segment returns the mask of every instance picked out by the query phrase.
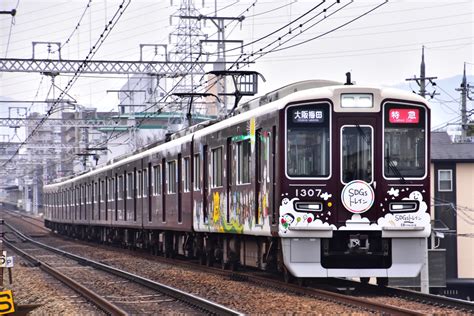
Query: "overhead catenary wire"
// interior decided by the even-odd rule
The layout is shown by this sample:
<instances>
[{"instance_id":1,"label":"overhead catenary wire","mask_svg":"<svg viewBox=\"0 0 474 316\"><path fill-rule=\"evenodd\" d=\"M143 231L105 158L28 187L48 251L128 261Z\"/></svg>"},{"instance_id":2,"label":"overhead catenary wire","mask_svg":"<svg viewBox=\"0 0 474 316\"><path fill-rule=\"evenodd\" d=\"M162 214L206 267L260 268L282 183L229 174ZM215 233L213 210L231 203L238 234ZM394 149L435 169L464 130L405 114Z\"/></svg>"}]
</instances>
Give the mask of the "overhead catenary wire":
<instances>
[{"instance_id":1,"label":"overhead catenary wire","mask_svg":"<svg viewBox=\"0 0 474 316\"><path fill-rule=\"evenodd\" d=\"M13 27L15 24L15 17L13 13L12 14L10 24L8 37L6 46L5 55L4 53L5 58L7 57L9 49L11 38ZM20 1L20 0L17 1L14 11L15 9L15 13L18 8Z\"/></svg>"},{"instance_id":2,"label":"overhead catenary wire","mask_svg":"<svg viewBox=\"0 0 474 316\"><path fill-rule=\"evenodd\" d=\"M91 6L91 4L92 0L88 0L88 2L82 14L79 19L79 20L71 33L68 37L63 43L63 44L54 51L53 51L50 53L55 53L61 50L64 46L68 45L73 36L74 35L81 25L81 23L86 13L89 9Z\"/></svg>"},{"instance_id":3,"label":"overhead catenary wire","mask_svg":"<svg viewBox=\"0 0 474 316\"><path fill-rule=\"evenodd\" d=\"M131 1L123 0L115 13L100 35L95 43L90 49L88 54L75 72L75 76L71 78L59 96L51 106L44 117L40 121L32 131L26 138L19 146L15 152L2 166L5 166L10 163L20 150L33 136L53 112L57 104L61 102L63 97L72 87L79 77L81 73L87 62L91 60L97 51L99 49L120 19L120 18L128 7Z\"/></svg>"}]
</instances>

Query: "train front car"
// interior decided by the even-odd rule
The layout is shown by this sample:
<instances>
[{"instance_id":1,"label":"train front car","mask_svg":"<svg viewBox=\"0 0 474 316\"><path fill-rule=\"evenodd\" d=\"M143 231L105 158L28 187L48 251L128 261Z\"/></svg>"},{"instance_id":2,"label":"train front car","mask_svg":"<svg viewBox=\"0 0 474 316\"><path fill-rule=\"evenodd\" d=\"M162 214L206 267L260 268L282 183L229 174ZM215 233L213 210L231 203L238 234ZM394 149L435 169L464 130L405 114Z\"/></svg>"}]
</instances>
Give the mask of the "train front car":
<instances>
[{"instance_id":1,"label":"train front car","mask_svg":"<svg viewBox=\"0 0 474 316\"><path fill-rule=\"evenodd\" d=\"M416 95L393 89L370 88L347 85L307 90L293 94L290 101L280 112L281 133L280 152L285 154L280 161L281 180L279 211L279 235L282 239L282 247L284 263L289 272L296 277L377 277L385 281L390 277L415 277L420 272L426 250L426 239L430 235L429 192L429 132L430 110L425 100Z\"/></svg>"}]
</instances>

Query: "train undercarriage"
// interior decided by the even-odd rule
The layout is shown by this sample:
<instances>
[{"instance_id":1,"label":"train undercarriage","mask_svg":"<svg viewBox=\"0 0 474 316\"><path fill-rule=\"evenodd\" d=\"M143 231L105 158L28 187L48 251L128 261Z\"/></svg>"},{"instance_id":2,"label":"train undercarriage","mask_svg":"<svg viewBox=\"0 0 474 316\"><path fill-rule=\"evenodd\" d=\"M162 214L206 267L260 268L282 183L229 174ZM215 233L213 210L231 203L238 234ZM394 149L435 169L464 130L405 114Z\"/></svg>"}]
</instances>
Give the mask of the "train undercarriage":
<instances>
[{"instance_id":1,"label":"train undercarriage","mask_svg":"<svg viewBox=\"0 0 474 316\"><path fill-rule=\"evenodd\" d=\"M191 259L197 259L202 264L210 266L219 265L224 269L236 269L246 267L250 267L268 271L276 271L285 272L281 251L281 245L278 238L229 234L206 233L163 230L141 229L121 227L94 226L84 225L75 225L45 221L45 226L57 233L71 238L114 246L127 249L140 250L147 252L153 255L168 257L175 257L179 256Z\"/></svg>"}]
</instances>

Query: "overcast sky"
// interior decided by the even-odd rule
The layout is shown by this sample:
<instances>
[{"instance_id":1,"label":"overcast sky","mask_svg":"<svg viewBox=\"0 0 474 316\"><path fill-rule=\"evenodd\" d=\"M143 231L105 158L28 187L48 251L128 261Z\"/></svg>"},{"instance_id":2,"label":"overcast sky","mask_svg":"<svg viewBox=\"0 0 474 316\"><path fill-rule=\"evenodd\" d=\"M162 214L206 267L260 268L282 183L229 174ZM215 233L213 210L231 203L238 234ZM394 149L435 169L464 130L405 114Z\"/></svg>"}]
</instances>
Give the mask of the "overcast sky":
<instances>
[{"instance_id":1,"label":"overcast sky","mask_svg":"<svg viewBox=\"0 0 474 316\"><path fill-rule=\"evenodd\" d=\"M461 74L463 63L467 62L467 75L473 75L474 49L474 1L438 0L406 1L400 0L390 0L376 10L345 26L310 42L278 52L271 53L259 59L247 69L261 72L267 81L260 85L260 92L266 92L295 81L310 79L327 79L343 81L345 72L352 71L353 80L361 84L395 85L414 75L419 75L421 48L425 44L427 75L446 78ZM8 15L0 15L0 58L32 58L32 41L60 42L64 45L69 37L69 43L62 48L62 59L84 59L87 54L122 1L114 0L92 0L90 8L85 11L88 0L47 1L41 0L1 0L0 10L7 11L17 7L17 14L13 19ZM179 0L165 1L135 0L127 8L120 20L95 55L94 60L139 60L139 44L167 43L169 33L175 29L179 21L176 17L170 26L170 15L178 10ZM320 2L305 0L279 0L247 1L217 0L218 15L228 17L243 13L245 20L240 24L234 22L226 28L227 39L238 40L250 43L283 26L316 6ZM352 1L343 0L326 11L327 18L280 47L292 46L306 40L317 37L342 25L386 1L374 0ZM120 89L126 80L124 76L107 75L102 78L88 78L82 75L69 92L83 105L96 107L102 111L114 110L116 95L105 93L109 89ZM0 96L21 100L43 100L47 97L52 97L50 78L37 74L2 73L0 79ZM256 51L289 31L288 27L279 33L245 47L245 53ZM214 1L198 0L195 7L203 14L214 15ZM48 58L46 45L37 45L35 52L37 58ZM64 88L71 77L62 75L55 79L58 86ZM215 34L215 28L209 21L203 29L204 33ZM328 0L312 13L313 15L336 2ZM238 54L237 50L228 53L228 60L233 60ZM8 109L0 108L0 117L8 116ZM296 26L291 29L293 37L299 33L301 29ZM153 50L147 50L144 57L152 59ZM306 27L322 18L322 14L304 26ZM84 16L79 27L73 32L85 10ZM214 51L216 47L208 47L208 51ZM50 54L50 58L57 58L56 54ZM337 8L341 10L332 15Z\"/></svg>"}]
</instances>

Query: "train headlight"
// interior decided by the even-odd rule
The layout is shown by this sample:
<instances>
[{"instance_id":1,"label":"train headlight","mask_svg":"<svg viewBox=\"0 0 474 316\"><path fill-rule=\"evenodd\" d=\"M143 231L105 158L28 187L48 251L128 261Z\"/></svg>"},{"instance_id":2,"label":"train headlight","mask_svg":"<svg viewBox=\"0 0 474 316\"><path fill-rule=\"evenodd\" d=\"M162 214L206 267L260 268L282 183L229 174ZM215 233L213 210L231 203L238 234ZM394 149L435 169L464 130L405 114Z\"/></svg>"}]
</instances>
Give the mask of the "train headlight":
<instances>
[{"instance_id":1,"label":"train headlight","mask_svg":"<svg viewBox=\"0 0 474 316\"><path fill-rule=\"evenodd\" d=\"M323 206L321 202L301 202L297 201L299 202L295 202L294 206L296 211L313 212L322 212L323 210Z\"/></svg>"},{"instance_id":2,"label":"train headlight","mask_svg":"<svg viewBox=\"0 0 474 316\"><path fill-rule=\"evenodd\" d=\"M344 108L372 108L373 106L373 95L371 94L363 94L355 93L353 94L341 94L341 107Z\"/></svg>"},{"instance_id":3,"label":"train headlight","mask_svg":"<svg viewBox=\"0 0 474 316\"><path fill-rule=\"evenodd\" d=\"M418 210L418 205L417 201L411 201L409 202L392 202L389 204L389 208L390 212L413 212Z\"/></svg>"}]
</instances>

